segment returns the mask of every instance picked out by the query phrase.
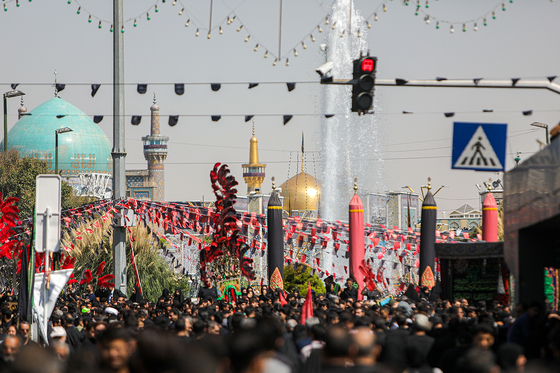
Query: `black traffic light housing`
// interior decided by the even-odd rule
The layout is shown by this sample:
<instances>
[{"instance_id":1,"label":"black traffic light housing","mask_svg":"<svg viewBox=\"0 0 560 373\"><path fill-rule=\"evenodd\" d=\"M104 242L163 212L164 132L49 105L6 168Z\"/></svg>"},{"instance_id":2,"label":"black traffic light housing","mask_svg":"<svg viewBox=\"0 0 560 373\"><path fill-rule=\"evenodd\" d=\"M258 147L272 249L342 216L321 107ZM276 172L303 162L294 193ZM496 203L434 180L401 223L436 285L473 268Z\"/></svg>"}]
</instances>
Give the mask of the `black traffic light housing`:
<instances>
[{"instance_id":1,"label":"black traffic light housing","mask_svg":"<svg viewBox=\"0 0 560 373\"><path fill-rule=\"evenodd\" d=\"M377 57L364 56L353 61L352 101L352 107L351 111L354 112L363 113L372 110L373 106L375 79Z\"/></svg>"}]
</instances>

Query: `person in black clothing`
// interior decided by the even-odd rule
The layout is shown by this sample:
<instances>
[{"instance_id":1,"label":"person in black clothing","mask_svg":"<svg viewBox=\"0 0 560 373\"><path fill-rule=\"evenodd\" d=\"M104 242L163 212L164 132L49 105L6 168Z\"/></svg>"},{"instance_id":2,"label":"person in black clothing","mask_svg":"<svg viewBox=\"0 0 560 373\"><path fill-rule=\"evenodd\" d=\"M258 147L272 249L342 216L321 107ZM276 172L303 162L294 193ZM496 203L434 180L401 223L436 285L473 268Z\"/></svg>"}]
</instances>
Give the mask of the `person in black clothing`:
<instances>
[{"instance_id":1,"label":"person in black clothing","mask_svg":"<svg viewBox=\"0 0 560 373\"><path fill-rule=\"evenodd\" d=\"M343 292L342 290L341 296L340 294L341 299L345 300L350 299L357 300L358 290L358 288L354 286L354 282L352 278L348 278L347 281L346 287Z\"/></svg>"},{"instance_id":2,"label":"person in black clothing","mask_svg":"<svg viewBox=\"0 0 560 373\"><path fill-rule=\"evenodd\" d=\"M16 356L19 351L21 347L21 339L17 336L7 336L4 340L2 344L0 359L0 371L2 372L9 371L10 367L12 366Z\"/></svg>"},{"instance_id":3,"label":"person in black clothing","mask_svg":"<svg viewBox=\"0 0 560 373\"><path fill-rule=\"evenodd\" d=\"M12 310L8 307L4 307L2 310L2 327L3 325L6 330L10 325L14 324L14 321L12 317Z\"/></svg>"},{"instance_id":4,"label":"person in black clothing","mask_svg":"<svg viewBox=\"0 0 560 373\"><path fill-rule=\"evenodd\" d=\"M185 300L185 298L183 294L181 289L177 288L175 291L174 296L174 303L176 300L179 304L183 304Z\"/></svg>"},{"instance_id":5,"label":"person in black clothing","mask_svg":"<svg viewBox=\"0 0 560 373\"><path fill-rule=\"evenodd\" d=\"M428 354L434 343L435 339L432 337L425 334L430 331L432 327L431 323L429 321L428 317L422 314L418 314L414 316L413 324L414 330L413 335L408 338L406 350L407 360L410 367L418 369L418 370L431 369L428 363Z\"/></svg>"},{"instance_id":6,"label":"person in black clothing","mask_svg":"<svg viewBox=\"0 0 560 373\"><path fill-rule=\"evenodd\" d=\"M77 317L75 321L71 314L66 314L65 317L66 327L65 327L67 335L67 341L72 349L71 351L73 352L77 351L82 344L86 338L86 334L76 329L75 324L79 324L80 321Z\"/></svg>"},{"instance_id":7,"label":"person in black clothing","mask_svg":"<svg viewBox=\"0 0 560 373\"><path fill-rule=\"evenodd\" d=\"M108 300L109 304L111 304L116 301L120 298L126 298L126 295L118 289L117 289L113 287L109 289L109 293Z\"/></svg>"},{"instance_id":8,"label":"person in black clothing","mask_svg":"<svg viewBox=\"0 0 560 373\"><path fill-rule=\"evenodd\" d=\"M198 296L199 305L202 301L208 300L206 299L210 298L215 302L218 296L217 291L217 289L213 286L211 277L206 277L204 282L205 286L199 289Z\"/></svg>"}]
</instances>

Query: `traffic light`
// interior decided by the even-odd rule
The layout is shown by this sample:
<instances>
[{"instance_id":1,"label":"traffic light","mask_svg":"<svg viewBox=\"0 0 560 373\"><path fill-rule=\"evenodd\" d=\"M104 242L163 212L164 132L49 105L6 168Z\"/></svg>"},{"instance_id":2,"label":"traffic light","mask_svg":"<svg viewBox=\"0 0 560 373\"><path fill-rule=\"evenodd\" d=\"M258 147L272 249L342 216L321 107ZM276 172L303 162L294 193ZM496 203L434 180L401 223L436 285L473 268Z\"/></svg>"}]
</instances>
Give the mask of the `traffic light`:
<instances>
[{"instance_id":1,"label":"traffic light","mask_svg":"<svg viewBox=\"0 0 560 373\"><path fill-rule=\"evenodd\" d=\"M373 108L373 104L375 81L375 77L377 58L375 57L365 56L353 61L352 105L351 112L357 112L361 113L369 111Z\"/></svg>"}]
</instances>

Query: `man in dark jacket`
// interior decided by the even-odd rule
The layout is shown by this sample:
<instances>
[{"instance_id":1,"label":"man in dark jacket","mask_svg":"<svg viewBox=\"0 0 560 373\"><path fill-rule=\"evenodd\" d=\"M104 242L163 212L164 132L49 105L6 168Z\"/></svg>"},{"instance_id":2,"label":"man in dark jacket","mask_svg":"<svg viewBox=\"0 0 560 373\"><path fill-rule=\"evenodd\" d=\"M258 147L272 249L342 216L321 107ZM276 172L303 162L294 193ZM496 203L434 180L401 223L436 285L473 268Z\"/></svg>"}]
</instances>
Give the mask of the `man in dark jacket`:
<instances>
[{"instance_id":1,"label":"man in dark jacket","mask_svg":"<svg viewBox=\"0 0 560 373\"><path fill-rule=\"evenodd\" d=\"M348 278L347 281L346 288L342 291L341 295L341 299L346 300L350 298L354 300L357 300L358 290L357 286L354 286L355 284L352 278Z\"/></svg>"}]
</instances>

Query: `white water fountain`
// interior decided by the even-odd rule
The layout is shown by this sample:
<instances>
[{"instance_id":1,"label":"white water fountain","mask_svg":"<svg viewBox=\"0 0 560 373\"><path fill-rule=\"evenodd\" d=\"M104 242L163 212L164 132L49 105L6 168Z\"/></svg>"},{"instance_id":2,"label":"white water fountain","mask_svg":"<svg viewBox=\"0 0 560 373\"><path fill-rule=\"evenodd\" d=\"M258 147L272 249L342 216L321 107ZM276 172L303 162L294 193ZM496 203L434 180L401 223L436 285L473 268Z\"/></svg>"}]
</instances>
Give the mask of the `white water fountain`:
<instances>
[{"instance_id":1,"label":"white water fountain","mask_svg":"<svg viewBox=\"0 0 560 373\"><path fill-rule=\"evenodd\" d=\"M328 220L348 220L348 204L353 193L353 179L358 177L360 194L371 192L383 192L385 188L383 173L383 151L381 143L381 132L376 115L360 115L351 112L351 86L324 85L324 113L337 114L331 118L323 118L321 130L321 155L322 175L321 218ZM359 10L355 8L352 0L338 0L333 4L332 15L329 19L329 24L324 26L328 33L327 60L334 62L332 72L334 79L352 79L353 60L359 58L360 53L367 54L368 50L366 23ZM374 111L380 110L377 97L374 102ZM371 215L377 215L374 207ZM370 218L366 217L366 223Z\"/></svg>"}]
</instances>

